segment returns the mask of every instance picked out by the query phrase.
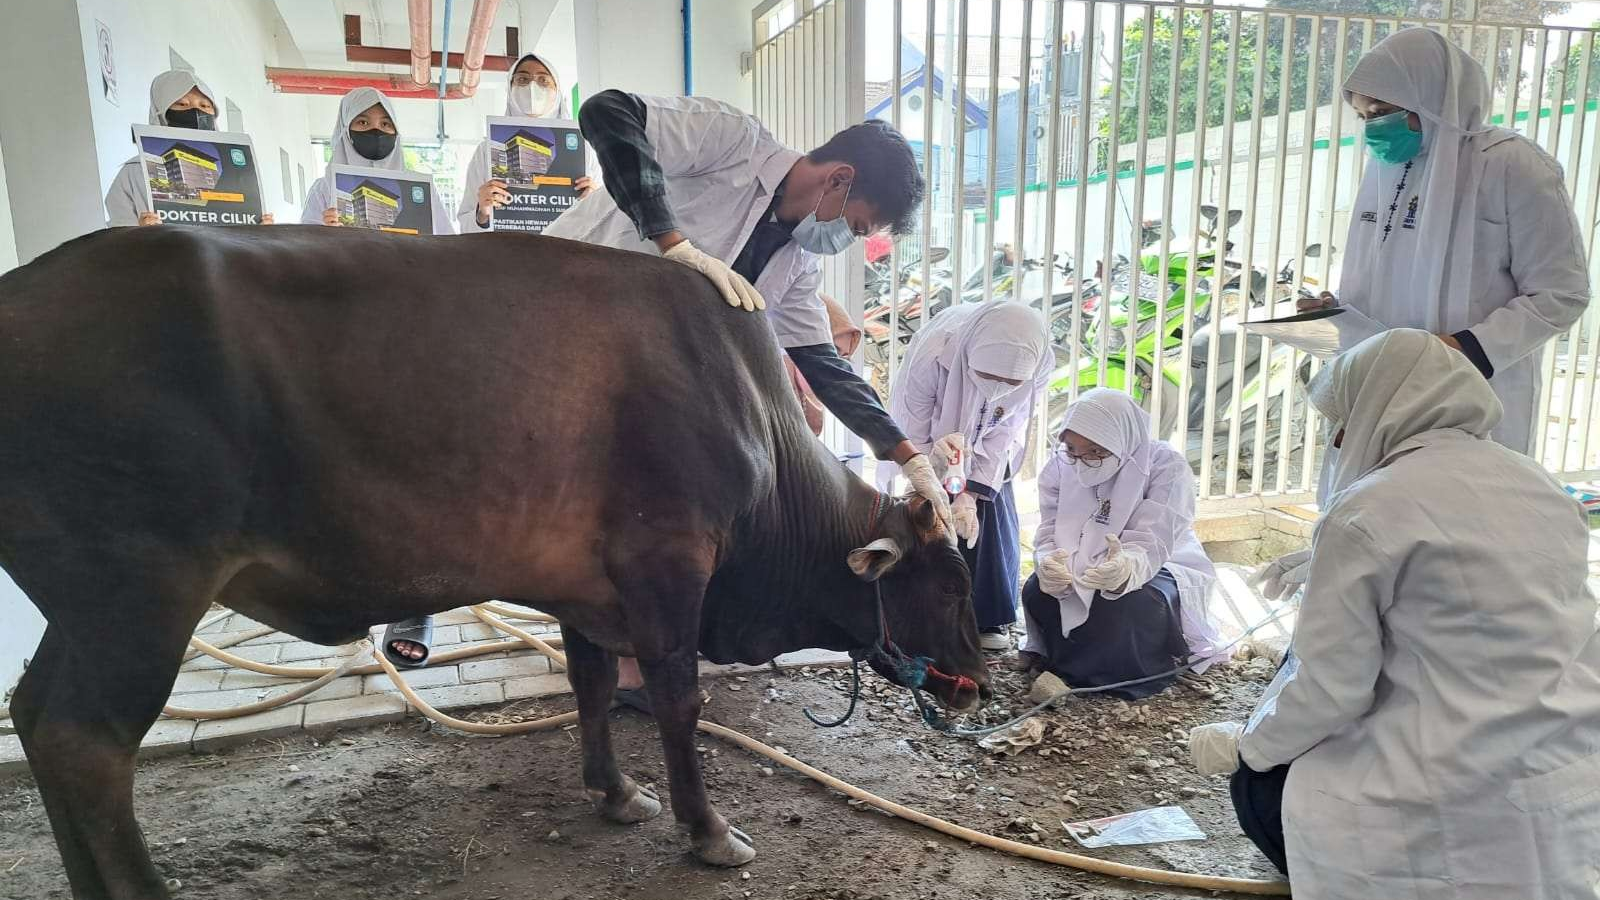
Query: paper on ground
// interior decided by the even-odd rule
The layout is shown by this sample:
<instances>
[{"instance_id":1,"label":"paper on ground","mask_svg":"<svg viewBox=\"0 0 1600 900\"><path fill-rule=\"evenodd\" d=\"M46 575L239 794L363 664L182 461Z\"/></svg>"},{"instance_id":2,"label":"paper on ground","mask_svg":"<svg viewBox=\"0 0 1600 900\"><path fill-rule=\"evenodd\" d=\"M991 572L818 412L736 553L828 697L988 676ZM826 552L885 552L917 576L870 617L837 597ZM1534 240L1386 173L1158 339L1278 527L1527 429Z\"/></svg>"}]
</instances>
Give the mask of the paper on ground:
<instances>
[{"instance_id":1,"label":"paper on ground","mask_svg":"<svg viewBox=\"0 0 1600 900\"><path fill-rule=\"evenodd\" d=\"M1085 848L1134 845L1205 839L1206 835L1183 809L1177 806L1165 806L1075 823L1062 823L1070 836Z\"/></svg>"},{"instance_id":2,"label":"paper on ground","mask_svg":"<svg viewBox=\"0 0 1600 900\"><path fill-rule=\"evenodd\" d=\"M1349 307L1337 307L1298 315L1256 322L1242 322L1239 326L1251 334L1257 334L1288 345L1318 358L1327 359L1353 347L1368 338L1388 330L1387 326Z\"/></svg>"}]
</instances>

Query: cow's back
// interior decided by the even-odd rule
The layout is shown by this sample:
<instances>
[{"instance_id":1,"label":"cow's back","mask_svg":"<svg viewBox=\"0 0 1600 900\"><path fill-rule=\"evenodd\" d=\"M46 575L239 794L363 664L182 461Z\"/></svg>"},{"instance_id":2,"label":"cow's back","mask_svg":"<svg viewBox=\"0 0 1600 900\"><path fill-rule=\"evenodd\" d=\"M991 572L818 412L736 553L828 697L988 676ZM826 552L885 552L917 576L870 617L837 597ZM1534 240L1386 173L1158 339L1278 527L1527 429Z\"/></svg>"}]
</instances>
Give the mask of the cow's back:
<instances>
[{"instance_id":1,"label":"cow's back","mask_svg":"<svg viewBox=\"0 0 1600 900\"><path fill-rule=\"evenodd\" d=\"M517 235L411 238L314 227L211 230L164 226L103 232L75 241L0 280L0 515L74 529L96 504L116 511L107 521L218 550L285 559L324 580L448 593L505 564L552 572L603 545L618 522L668 522L688 509L712 524L731 522L771 490L774 432L801 426L762 318L728 309L706 279L686 268L644 255ZM433 557L418 564L422 537ZM433 581L396 586L394 578Z\"/></svg>"}]
</instances>

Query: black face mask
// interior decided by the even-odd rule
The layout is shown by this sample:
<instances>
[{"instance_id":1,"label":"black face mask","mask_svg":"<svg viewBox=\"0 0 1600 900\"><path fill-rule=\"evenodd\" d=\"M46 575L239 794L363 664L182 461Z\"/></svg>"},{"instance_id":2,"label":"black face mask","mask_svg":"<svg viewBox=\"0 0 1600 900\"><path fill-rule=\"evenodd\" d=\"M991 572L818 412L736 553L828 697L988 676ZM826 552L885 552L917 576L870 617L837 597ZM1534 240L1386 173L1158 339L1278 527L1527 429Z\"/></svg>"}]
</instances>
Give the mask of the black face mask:
<instances>
[{"instance_id":1,"label":"black face mask","mask_svg":"<svg viewBox=\"0 0 1600 900\"><path fill-rule=\"evenodd\" d=\"M394 150L398 136L375 129L364 131L350 131L349 136L355 150L366 159L377 161L387 158Z\"/></svg>"},{"instance_id":2,"label":"black face mask","mask_svg":"<svg viewBox=\"0 0 1600 900\"><path fill-rule=\"evenodd\" d=\"M168 110L164 117L168 126L173 127L203 130L215 130L215 116L196 107L180 110Z\"/></svg>"}]
</instances>

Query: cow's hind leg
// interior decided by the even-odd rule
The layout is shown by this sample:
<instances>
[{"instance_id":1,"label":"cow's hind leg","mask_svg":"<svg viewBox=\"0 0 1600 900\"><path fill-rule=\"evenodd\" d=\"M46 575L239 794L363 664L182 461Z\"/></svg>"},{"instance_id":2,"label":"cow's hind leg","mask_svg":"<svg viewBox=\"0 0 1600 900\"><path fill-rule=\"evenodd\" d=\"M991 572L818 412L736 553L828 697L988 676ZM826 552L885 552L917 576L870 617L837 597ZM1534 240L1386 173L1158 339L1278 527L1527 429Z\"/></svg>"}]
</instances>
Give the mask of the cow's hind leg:
<instances>
[{"instance_id":1,"label":"cow's hind leg","mask_svg":"<svg viewBox=\"0 0 1600 900\"><path fill-rule=\"evenodd\" d=\"M177 579L152 577L146 562L137 573L102 559L99 563L59 568L55 578L18 578L33 599L52 616L40 658L17 693L22 706L17 728L46 808L76 900L165 900L166 884L151 861L133 811L134 758L141 739L158 716L173 683L189 633L210 598L198 579L182 587Z\"/></svg>"},{"instance_id":2,"label":"cow's hind leg","mask_svg":"<svg viewBox=\"0 0 1600 900\"><path fill-rule=\"evenodd\" d=\"M611 742L608 715L617 679L617 657L593 643L573 627L563 626L562 633L570 680L573 686L578 706L583 755L583 779L585 787L599 814L612 821L627 824L648 820L660 814L662 807L655 794L639 786L618 769Z\"/></svg>"}]
</instances>

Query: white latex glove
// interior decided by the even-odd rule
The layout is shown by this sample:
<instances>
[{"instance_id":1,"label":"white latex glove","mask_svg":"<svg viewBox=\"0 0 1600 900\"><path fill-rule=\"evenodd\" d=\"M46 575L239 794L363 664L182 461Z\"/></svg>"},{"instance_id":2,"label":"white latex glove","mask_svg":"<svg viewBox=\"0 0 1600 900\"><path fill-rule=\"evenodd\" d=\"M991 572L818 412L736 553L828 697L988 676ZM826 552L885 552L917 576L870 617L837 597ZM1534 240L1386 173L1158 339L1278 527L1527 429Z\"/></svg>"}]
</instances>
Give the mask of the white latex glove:
<instances>
[{"instance_id":1,"label":"white latex glove","mask_svg":"<svg viewBox=\"0 0 1600 900\"><path fill-rule=\"evenodd\" d=\"M662 254L663 258L669 259L697 270L706 277L718 288L726 302L732 307L741 307L748 311L762 310L766 308L765 301L752 285L727 264L697 249L689 241L685 240L674 245Z\"/></svg>"},{"instance_id":2,"label":"white latex glove","mask_svg":"<svg viewBox=\"0 0 1600 900\"><path fill-rule=\"evenodd\" d=\"M914 492L925 498L931 503L938 518L944 525L947 533L954 533L955 529L949 499L941 484L927 455L919 453L910 458L901 468L902 474L906 477Z\"/></svg>"},{"instance_id":3,"label":"white latex glove","mask_svg":"<svg viewBox=\"0 0 1600 900\"><path fill-rule=\"evenodd\" d=\"M1312 551L1308 549L1286 554L1264 567L1252 578L1251 583L1260 586L1263 596L1271 600L1281 600L1302 586L1307 578Z\"/></svg>"},{"instance_id":4,"label":"white latex glove","mask_svg":"<svg viewBox=\"0 0 1600 900\"><path fill-rule=\"evenodd\" d=\"M1192 728L1189 733L1189 750L1192 763L1199 773L1209 776L1231 774L1239 768L1238 746L1244 727L1235 721L1203 725Z\"/></svg>"},{"instance_id":5,"label":"white latex glove","mask_svg":"<svg viewBox=\"0 0 1600 900\"><path fill-rule=\"evenodd\" d=\"M1055 550L1039 561L1036 570L1039 580L1040 588L1044 593L1057 598L1064 596L1072 588L1074 580L1071 568L1072 551L1063 548Z\"/></svg>"},{"instance_id":6,"label":"white latex glove","mask_svg":"<svg viewBox=\"0 0 1600 900\"><path fill-rule=\"evenodd\" d=\"M964 435L958 432L946 435L935 442L929 452L935 472L942 479L951 468L955 468L964 475L965 452L967 443Z\"/></svg>"},{"instance_id":7,"label":"white latex glove","mask_svg":"<svg viewBox=\"0 0 1600 900\"><path fill-rule=\"evenodd\" d=\"M1088 568L1077 579L1077 583L1086 588L1108 594L1125 594L1128 589L1141 586L1149 580L1147 556L1140 547L1124 547L1115 535L1106 535L1108 550L1103 561Z\"/></svg>"},{"instance_id":8,"label":"white latex glove","mask_svg":"<svg viewBox=\"0 0 1600 900\"><path fill-rule=\"evenodd\" d=\"M977 546L979 535L979 520L977 510L977 501L974 495L969 492L957 496L951 505L955 534L964 541L969 549Z\"/></svg>"}]
</instances>

